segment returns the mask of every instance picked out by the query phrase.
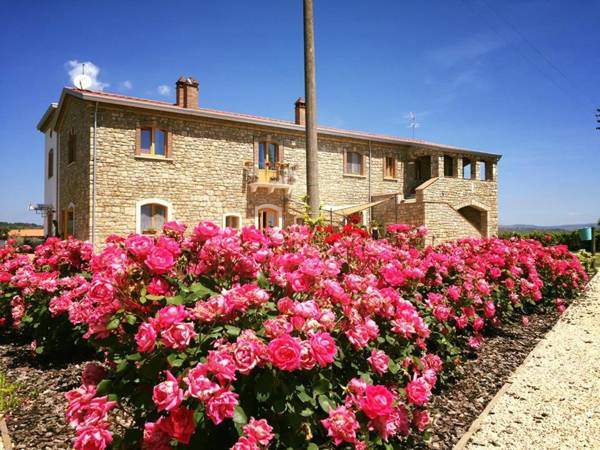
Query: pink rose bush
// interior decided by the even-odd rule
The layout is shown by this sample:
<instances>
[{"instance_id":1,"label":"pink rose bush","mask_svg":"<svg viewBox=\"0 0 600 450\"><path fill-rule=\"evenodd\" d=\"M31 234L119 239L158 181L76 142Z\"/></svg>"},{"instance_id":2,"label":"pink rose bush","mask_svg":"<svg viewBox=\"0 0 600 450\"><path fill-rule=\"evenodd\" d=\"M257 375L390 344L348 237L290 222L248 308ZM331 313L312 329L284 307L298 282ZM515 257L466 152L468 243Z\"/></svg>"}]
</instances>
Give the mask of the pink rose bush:
<instances>
[{"instance_id":1,"label":"pink rose bush","mask_svg":"<svg viewBox=\"0 0 600 450\"><path fill-rule=\"evenodd\" d=\"M426 229L391 225L388 240L372 240L365 231L350 225L339 230L293 226L283 230L246 227L239 231L202 222L186 236L183 224L167 222L161 236L111 236L102 250L93 255L87 244L71 241L49 241L31 260L12 245L0 251L0 289L3 293L2 316L8 326L26 322L31 305L43 302L50 318L83 337L106 357L102 365L86 368L82 386L68 393L67 421L74 429L75 449L129 448L164 449L176 447L228 449L305 448L311 443L323 448L400 448L419 439L429 426L428 402L463 356L482 344L486 333L505 321L522 321L537 308L565 308L588 280L578 260L564 247L547 247L529 240L469 239L422 248ZM127 427L114 417L117 407L127 416Z\"/></svg>"}]
</instances>

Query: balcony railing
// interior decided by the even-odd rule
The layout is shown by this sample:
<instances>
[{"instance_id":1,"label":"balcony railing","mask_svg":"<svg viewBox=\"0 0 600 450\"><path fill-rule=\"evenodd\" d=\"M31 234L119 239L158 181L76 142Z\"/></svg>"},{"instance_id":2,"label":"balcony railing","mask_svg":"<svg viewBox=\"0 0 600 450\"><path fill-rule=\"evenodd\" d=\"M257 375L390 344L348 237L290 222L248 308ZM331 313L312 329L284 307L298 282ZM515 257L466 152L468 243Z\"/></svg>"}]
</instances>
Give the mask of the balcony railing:
<instances>
[{"instance_id":1,"label":"balcony railing","mask_svg":"<svg viewBox=\"0 0 600 450\"><path fill-rule=\"evenodd\" d=\"M282 189L286 191L289 191L293 180L289 166L287 163L277 163L273 164L267 164L264 169L253 166L249 168L248 185L250 188L251 192L255 192L259 188L266 188L271 193L276 189Z\"/></svg>"}]
</instances>

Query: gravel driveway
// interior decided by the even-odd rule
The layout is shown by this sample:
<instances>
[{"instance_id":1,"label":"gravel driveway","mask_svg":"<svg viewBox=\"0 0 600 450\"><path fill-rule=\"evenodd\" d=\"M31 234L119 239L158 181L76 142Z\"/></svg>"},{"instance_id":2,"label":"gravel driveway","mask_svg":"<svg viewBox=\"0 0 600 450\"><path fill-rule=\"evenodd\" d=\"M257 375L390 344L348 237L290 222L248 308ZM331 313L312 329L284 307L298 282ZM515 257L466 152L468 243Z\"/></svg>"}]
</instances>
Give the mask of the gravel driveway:
<instances>
[{"instance_id":1,"label":"gravel driveway","mask_svg":"<svg viewBox=\"0 0 600 450\"><path fill-rule=\"evenodd\" d=\"M496 396L455 447L455 450L508 449L544 449L600 449L600 273L589 284L586 293L571 305L556 325L538 345Z\"/></svg>"}]
</instances>

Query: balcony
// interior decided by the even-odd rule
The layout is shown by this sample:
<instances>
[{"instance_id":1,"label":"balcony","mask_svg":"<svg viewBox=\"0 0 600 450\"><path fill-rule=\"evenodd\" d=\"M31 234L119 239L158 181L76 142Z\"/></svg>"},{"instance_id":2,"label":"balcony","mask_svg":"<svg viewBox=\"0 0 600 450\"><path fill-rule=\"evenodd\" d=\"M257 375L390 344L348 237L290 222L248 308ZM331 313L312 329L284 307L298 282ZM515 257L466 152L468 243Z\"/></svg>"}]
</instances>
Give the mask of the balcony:
<instances>
[{"instance_id":1,"label":"balcony","mask_svg":"<svg viewBox=\"0 0 600 450\"><path fill-rule=\"evenodd\" d=\"M260 188L267 189L268 193L272 193L276 190L282 190L288 193L291 187L292 179L290 168L288 163L277 163L273 164L265 164L266 168L259 168L255 166L251 166L246 168L248 172L248 184L250 191L254 193Z\"/></svg>"}]
</instances>

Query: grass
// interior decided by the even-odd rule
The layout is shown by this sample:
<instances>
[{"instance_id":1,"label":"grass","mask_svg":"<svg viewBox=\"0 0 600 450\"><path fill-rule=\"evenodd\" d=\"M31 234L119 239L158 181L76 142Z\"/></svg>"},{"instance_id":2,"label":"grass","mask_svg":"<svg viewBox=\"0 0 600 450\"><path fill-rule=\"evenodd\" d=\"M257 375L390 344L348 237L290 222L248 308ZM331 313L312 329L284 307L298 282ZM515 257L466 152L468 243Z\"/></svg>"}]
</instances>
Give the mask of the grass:
<instances>
[{"instance_id":1,"label":"grass","mask_svg":"<svg viewBox=\"0 0 600 450\"><path fill-rule=\"evenodd\" d=\"M20 399L17 395L17 390L19 387L19 385L12 383L8 382L6 378L6 374L0 371L0 415L4 414L8 411L17 407L20 403Z\"/></svg>"}]
</instances>

